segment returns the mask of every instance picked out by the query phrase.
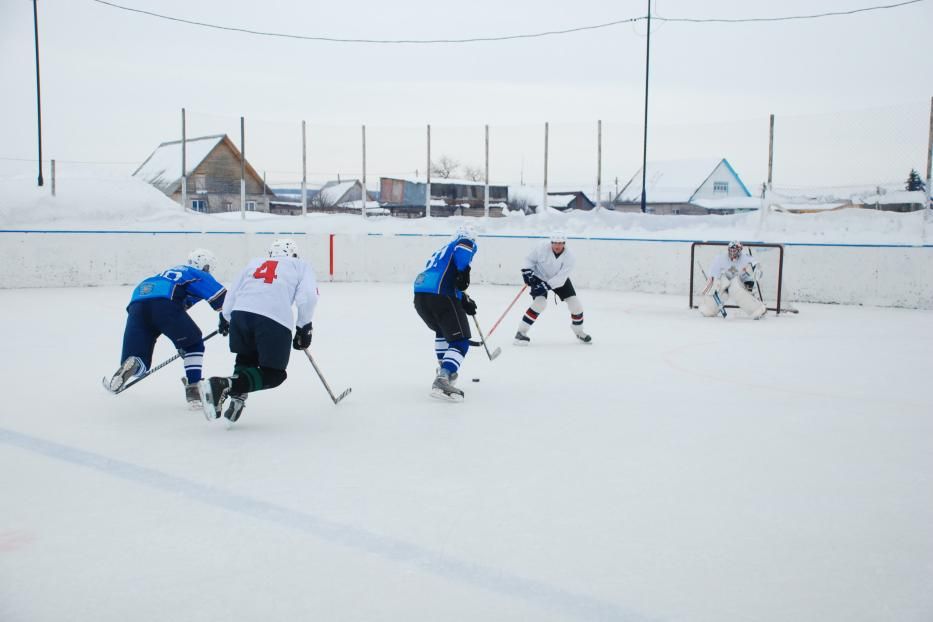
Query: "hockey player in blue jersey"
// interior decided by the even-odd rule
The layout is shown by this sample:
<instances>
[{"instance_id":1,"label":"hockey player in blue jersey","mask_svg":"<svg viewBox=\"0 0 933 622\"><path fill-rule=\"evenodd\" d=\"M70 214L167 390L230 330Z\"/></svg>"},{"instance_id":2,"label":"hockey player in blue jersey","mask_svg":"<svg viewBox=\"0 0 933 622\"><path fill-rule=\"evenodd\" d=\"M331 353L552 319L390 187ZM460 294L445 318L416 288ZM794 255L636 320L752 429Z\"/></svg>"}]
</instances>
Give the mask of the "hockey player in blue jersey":
<instances>
[{"instance_id":1,"label":"hockey player in blue jersey","mask_svg":"<svg viewBox=\"0 0 933 622\"><path fill-rule=\"evenodd\" d=\"M142 376L151 365L155 342L160 335L166 335L183 355L186 377L182 379L188 403L193 408L202 408L197 385L201 379L204 345L200 329L187 313L187 309L201 300L206 300L212 308L219 311L222 307L227 290L210 275L212 265L216 265L216 258L208 249L196 249L190 253L186 265L172 267L141 282L134 290L128 308L121 358L123 362L109 382L109 391L116 392L132 378Z\"/></svg>"},{"instance_id":2,"label":"hockey player in blue jersey","mask_svg":"<svg viewBox=\"0 0 933 622\"><path fill-rule=\"evenodd\" d=\"M466 315L475 315L477 306L465 292L470 282L470 265L477 250L475 235L467 226L457 229L454 239L439 249L429 258L424 271L417 276L414 283L414 306L419 315L428 327L435 332L435 351L439 367L432 388L432 396L442 399L458 401L463 399L463 391L454 386L458 371L468 351L471 334Z\"/></svg>"}]
</instances>

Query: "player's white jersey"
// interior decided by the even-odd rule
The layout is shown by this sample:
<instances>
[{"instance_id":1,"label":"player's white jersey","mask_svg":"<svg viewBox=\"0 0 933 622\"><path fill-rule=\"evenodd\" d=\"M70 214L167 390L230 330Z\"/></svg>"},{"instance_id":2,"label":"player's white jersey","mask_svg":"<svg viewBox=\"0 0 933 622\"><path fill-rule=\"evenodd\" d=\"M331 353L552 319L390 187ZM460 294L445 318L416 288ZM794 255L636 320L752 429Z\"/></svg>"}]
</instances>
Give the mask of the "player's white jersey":
<instances>
[{"instance_id":1,"label":"player's white jersey","mask_svg":"<svg viewBox=\"0 0 933 622\"><path fill-rule=\"evenodd\" d=\"M727 251L715 257L710 267L709 277L715 279L725 276L730 279L738 275L747 274L752 269L749 267L754 265L752 257L744 252L733 262L729 257ZM749 271L745 271L748 267Z\"/></svg>"},{"instance_id":2,"label":"player's white jersey","mask_svg":"<svg viewBox=\"0 0 933 622\"><path fill-rule=\"evenodd\" d=\"M223 307L223 314L229 320L233 311L245 311L265 316L283 325L291 331L294 326L303 326L311 321L318 298L316 278L313 270L306 260L287 256L271 258L265 257L252 259L228 291ZM293 318L292 304L298 305L297 319Z\"/></svg>"},{"instance_id":3,"label":"player's white jersey","mask_svg":"<svg viewBox=\"0 0 933 622\"><path fill-rule=\"evenodd\" d=\"M567 246L558 258L554 253L548 240L533 249L525 259L524 268L532 270L534 274L547 283L551 289L562 287L569 277L571 271L575 265L575 257Z\"/></svg>"}]
</instances>

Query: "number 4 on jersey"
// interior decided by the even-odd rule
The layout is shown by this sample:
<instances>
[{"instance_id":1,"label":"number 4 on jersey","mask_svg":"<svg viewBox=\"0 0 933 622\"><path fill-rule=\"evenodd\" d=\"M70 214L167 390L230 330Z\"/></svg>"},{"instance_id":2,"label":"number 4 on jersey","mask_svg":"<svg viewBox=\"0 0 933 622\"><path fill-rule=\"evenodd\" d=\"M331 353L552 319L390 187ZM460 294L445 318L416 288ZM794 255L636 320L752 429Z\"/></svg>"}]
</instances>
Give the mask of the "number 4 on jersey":
<instances>
[{"instance_id":1,"label":"number 4 on jersey","mask_svg":"<svg viewBox=\"0 0 933 622\"><path fill-rule=\"evenodd\" d=\"M279 261L269 260L259 266L253 274L254 278L261 279L267 284L271 284L275 278L277 278L275 273Z\"/></svg>"}]
</instances>

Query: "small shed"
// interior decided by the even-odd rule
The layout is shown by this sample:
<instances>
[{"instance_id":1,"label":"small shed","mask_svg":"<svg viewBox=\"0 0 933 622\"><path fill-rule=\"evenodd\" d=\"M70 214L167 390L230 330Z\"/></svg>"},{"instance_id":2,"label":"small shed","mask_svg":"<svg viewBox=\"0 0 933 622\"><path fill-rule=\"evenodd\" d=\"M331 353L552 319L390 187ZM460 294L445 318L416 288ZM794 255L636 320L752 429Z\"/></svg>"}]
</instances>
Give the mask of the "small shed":
<instances>
[{"instance_id":1,"label":"small shed","mask_svg":"<svg viewBox=\"0 0 933 622\"><path fill-rule=\"evenodd\" d=\"M483 216L485 212L485 182L445 178L438 178L431 181L431 212L433 216L465 215L470 216ZM382 205L396 215L408 215L423 216L427 189L426 181L404 178L380 177L380 196ZM489 184L490 216L498 216L502 214L501 207L494 206L508 201L508 186Z\"/></svg>"}]
</instances>

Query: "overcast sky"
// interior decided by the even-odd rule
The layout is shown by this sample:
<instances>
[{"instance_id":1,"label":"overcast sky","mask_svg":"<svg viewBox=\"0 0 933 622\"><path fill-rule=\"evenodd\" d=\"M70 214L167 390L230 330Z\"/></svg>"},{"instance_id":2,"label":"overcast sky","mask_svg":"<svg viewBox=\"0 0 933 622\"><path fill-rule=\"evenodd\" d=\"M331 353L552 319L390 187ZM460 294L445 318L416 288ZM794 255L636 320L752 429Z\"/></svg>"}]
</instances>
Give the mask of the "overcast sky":
<instances>
[{"instance_id":1,"label":"overcast sky","mask_svg":"<svg viewBox=\"0 0 933 622\"><path fill-rule=\"evenodd\" d=\"M359 126L406 128L408 154L380 169L406 171L423 162L424 125L436 127L441 141L445 126L470 127L478 142L463 159L482 163L482 123L509 127L516 136L527 125L538 142L542 123L585 128L585 143L593 143L597 118L626 140L606 145L606 158L618 160L605 175L630 175L639 161L644 95L646 24L642 21L570 34L498 42L434 45L351 44L292 40L208 29L116 9L90 0L39 0L44 156L61 160L141 162L158 143L180 137L180 108L190 110L193 135L238 131L237 118L244 115L253 136L262 128L292 134L302 118L314 126L344 126L352 149L333 158L358 159ZM657 128L657 153L670 158L673 126L702 126L714 136L720 123L739 133L755 127L754 146L717 145L713 154L691 145L683 155L721 155L751 171L749 185L760 182L768 114L835 116L850 110L859 125L872 126L872 109L880 106L879 125L868 135L914 133L896 126L897 110L909 110L922 124L933 92L933 0L900 8L803 21L732 24L652 23L650 123ZM469 2L345 0L337 2L202 0L117 0L117 4L185 19L278 33L346 38L411 39L483 37L551 31L644 16L646 1L473 0ZM0 85L0 159L36 157L36 120L32 1L0 0ZM652 12L663 17L726 18L801 15L886 4L880 0L734 1L658 0ZM509 153L506 176L541 177L539 154ZM254 152L267 160L253 165L292 174L299 160L289 145L287 158L267 145ZM925 168L922 126L910 156ZM311 165L331 171L351 166L320 158ZM565 158L571 161L580 141L566 140ZM595 149L586 148L585 169L595 168ZM565 173L567 180L585 175L577 170Z\"/></svg>"}]
</instances>

